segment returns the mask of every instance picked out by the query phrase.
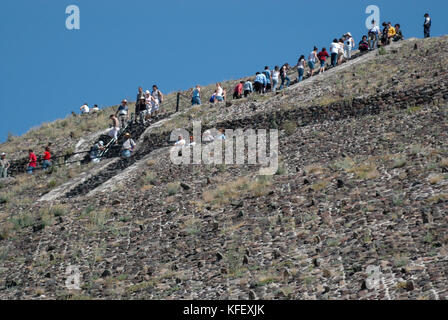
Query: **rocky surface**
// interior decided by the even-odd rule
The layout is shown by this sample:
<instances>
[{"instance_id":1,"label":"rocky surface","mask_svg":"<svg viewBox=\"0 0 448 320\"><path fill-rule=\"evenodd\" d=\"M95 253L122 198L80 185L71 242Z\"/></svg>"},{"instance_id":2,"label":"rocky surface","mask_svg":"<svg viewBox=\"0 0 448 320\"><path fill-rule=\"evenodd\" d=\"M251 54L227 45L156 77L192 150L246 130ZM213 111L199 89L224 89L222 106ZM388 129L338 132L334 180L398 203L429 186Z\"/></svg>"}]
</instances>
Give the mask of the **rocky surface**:
<instances>
[{"instance_id":1,"label":"rocky surface","mask_svg":"<svg viewBox=\"0 0 448 320\"><path fill-rule=\"evenodd\" d=\"M278 128L280 160L279 172L272 177L258 176L259 165L173 165L169 157L169 131L165 125L176 116L171 116L151 129L141 128L132 133L140 138L138 151L130 161L112 158L102 167L91 168L89 178L70 180L71 188L61 188L49 198L32 204L27 210L35 213L53 209L51 219L43 215L9 237L0 239L0 298L17 299L395 299L448 299L448 217L448 121L447 67L434 58L410 84L405 81L409 75L395 76L400 85L383 86L373 93L368 89L353 96L346 96L324 103L321 94L334 89L332 81L339 76L337 68L261 101L247 101L227 107L218 117L208 119L202 128ZM400 69L409 65L408 52L402 52L397 44L389 56ZM65 281L72 279L67 268L76 266L79 270L80 289L68 289ZM379 57L372 53L359 58L367 65L378 63ZM348 64L342 72L353 73L358 66ZM320 81L324 81L320 92L312 90ZM446 38L440 38L440 47L447 46ZM3 213L6 204L0 204ZM285 108L285 104L297 106Z\"/></svg>"}]
</instances>

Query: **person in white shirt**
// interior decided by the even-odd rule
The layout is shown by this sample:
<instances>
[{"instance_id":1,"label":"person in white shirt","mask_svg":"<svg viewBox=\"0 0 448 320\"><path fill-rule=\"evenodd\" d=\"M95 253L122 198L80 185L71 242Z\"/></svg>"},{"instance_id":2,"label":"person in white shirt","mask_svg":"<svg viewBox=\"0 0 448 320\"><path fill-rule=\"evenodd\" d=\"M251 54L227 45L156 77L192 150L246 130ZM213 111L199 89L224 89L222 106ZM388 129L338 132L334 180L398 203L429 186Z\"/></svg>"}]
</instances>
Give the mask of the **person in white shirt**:
<instances>
[{"instance_id":1,"label":"person in white shirt","mask_svg":"<svg viewBox=\"0 0 448 320\"><path fill-rule=\"evenodd\" d=\"M213 142L215 140L213 135L212 135L210 130L207 130L203 133L203 137L202 141L206 143Z\"/></svg>"},{"instance_id":2,"label":"person in white shirt","mask_svg":"<svg viewBox=\"0 0 448 320\"><path fill-rule=\"evenodd\" d=\"M280 73L278 65L277 67L276 65L273 71L272 69L272 83L273 81L272 87L272 89L275 93L278 83L279 83L279 79Z\"/></svg>"},{"instance_id":3,"label":"person in white shirt","mask_svg":"<svg viewBox=\"0 0 448 320\"><path fill-rule=\"evenodd\" d=\"M88 106L86 102L85 104L80 107L81 113L84 114L88 114L89 112L90 111Z\"/></svg>"},{"instance_id":4,"label":"person in white shirt","mask_svg":"<svg viewBox=\"0 0 448 320\"><path fill-rule=\"evenodd\" d=\"M345 48L345 56L347 59L351 59L351 54L352 50L355 46L355 42L350 32L349 31L346 35L345 45L344 50Z\"/></svg>"},{"instance_id":5,"label":"person in white shirt","mask_svg":"<svg viewBox=\"0 0 448 320\"><path fill-rule=\"evenodd\" d=\"M310 76L312 77L314 74L315 63L319 60L317 54L318 48L316 47L314 47L314 49L310 54L308 58L308 65L310 69L311 73Z\"/></svg>"},{"instance_id":6,"label":"person in white shirt","mask_svg":"<svg viewBox=\"0 0 448 320\"><path fill-rule=\"evenodd\" d=\"M113 115L110 115L110 119L112 120L112 128L109 132L109 136L115 140L115 141L118 140L118 134L120 130L120 126L118 118L117 118L114 113Z\"/></svg>"},{"instance_id":7,"label":"person in white shirt","mask_svg":"<svg viewBox=\"0 0 448 320\"><path fill-rule=\"evenodd\" d=\"M330 46L331 64L334 67L336 67L338 61L339 45L339 41L336 39L334 39Z\"/></svg>"},{"instance_id":8,"label":"person in white shirt","mask_svg":"<svg viewBox=\"0 0 448 320\"><path fill-rule=\"evenodd\" d=\"M130 133L126 133L124 137L125 139L125 140L122 147L122 156L125 158L129 158L134 150L134 149L136 146L136 144L132 138L131 140L131 136Z\"/></svg>"},{"instance_id":9,"label":"person in white shirt","mask_svg":"<svg viewBox=\"0 0 448 320\"><path fill-rule=\"evenodd\" d=\"M219 102L225 101L223 95L224 91L221 85L221 83L217 83L216 85L216 89L215 94L216 92L214 99L214 103Z\"/></svg>"},{"instance_id":10,"label":"person in white shirt","mask_svg":"<svg viewBox=\"0 0 448 320\"><path fill-rule=\"evenodd\" d=\"M344 56L344 39L340 38L342 39L339 39L338 56L338 65L342 64Z\"/></svg>"},{"instance_id":11,"label":"person in white shirt","mask_svg":"<svg viewBox=\"0 0 448 320\"><path fill-rule=\"evenodd\" d=\"M380 28L376 25L376 21L374 20L372 20L372 26L368 33L369 35L369 49L370 51L375 50L378 46L379 35L381 32Z\"/></svg>"},{"instance_id":12,"label":"person in white shirt","mask_svg":"<svg viewBox=\"0 0 448 320\"><path fill-rule=\"evenodd\" d=\"M145 120L149 120L151 118L152 114L152 107L155 103L156 102L154 98L151 94L149 90L146 90L145 95L146 113Z\"/></svg>"},{"instance_id":13,"label":"person in white shirt","mask_svg":"<svg viewBox=\"0 0 448 320\"><path fill-rule=\"evenodd\" d=\"M91 111L93 113L98 113L100 109L99 109L98 105L95 104Z\"/></svg>"},{"instance_id":14,"label":"person in white shirt","mask_svg":"<svg viewBox=\"0 0 448 320\"><path fill-rule=\"evenodd\" d=\"M424 25L424 36L425 38L429 38L430 37L431 27L432 22L430 17L428 13L427 12L424 16L425 20Z\"/></svg>"},{"instance_id":15,"label":"person in white shirt","mask_svg":"<svg viewBox=\"0 0 448 320\"><path fill-rule=\"evenodd\" d=\"M157 85L153 85L152 97L153 97L151 114L155 114L155 116L157 116L159 112L159 108L160 106L163 102L164 97L162 93L158 88Z\"/></svg>"},{"instance_id":16,"label":"person in white shirt","mask_svg":"<svg viewBox=\"0 0 448 320\"><path fill-rule=\"evenodd\" d=\"M195 146L196 144L195 140L194 142L194 137L192 136L190 136L190 142L188 146Z\"/></svg>"},{"instance_id":17,"label":"person in white shirt","mask_svg":"<svg viewBox=\"0 0 448 320\"><path fill-rule=\"evenodd\" d=\"M179 135L178 138L177 142L173 145L176 147L182 148L183 147L186 145L186 142L182 135Z\"/></svg>"}]
</instances>

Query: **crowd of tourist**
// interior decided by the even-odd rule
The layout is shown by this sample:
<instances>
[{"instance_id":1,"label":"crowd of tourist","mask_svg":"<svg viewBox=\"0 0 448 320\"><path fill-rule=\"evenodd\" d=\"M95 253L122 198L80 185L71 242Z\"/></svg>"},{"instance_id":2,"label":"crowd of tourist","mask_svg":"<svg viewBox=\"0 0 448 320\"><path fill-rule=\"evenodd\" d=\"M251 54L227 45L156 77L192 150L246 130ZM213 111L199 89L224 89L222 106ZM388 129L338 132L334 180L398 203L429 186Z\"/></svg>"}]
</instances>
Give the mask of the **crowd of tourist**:
<instances>
[{"instance_id":1,"label":"crowd of tourist","mask_svg":"<svg viewBox=\"0 0 448 320\"><path fill-rule=\"evenodd\" d=\"M307 70L307 76L312 77L316 73L321 74L327 70L327 59L331 59L330 66L335 67L347 60L352 58L352 53L356 46L355 41L351 33L347 32L340 38L335 38L329 47L329 53L325 46L320 50L315 46L306 59L304 54L298 59L296 67L298 73L297 82L303 81ZM290 86L291 80L288 75L290 65L286 63L280 67L276 66L271 70L267 65L262 72L256 72L255 77L240 81L235 87L233 93L233 99L243 99L254 93L261 94L278 91ZM358 47L360 52L368 52L404 39L400 24L393 25L389 22L382 23L382 31L373 19L367 35L363 35ZM151 92L139 86L136 98L134 124L144 124L153 117L157 117L164 99L164 94L154 84ZM124 135L124 142L122 146L122 157L129 158L136 147L136 143L131 137L130 133L124 133L130 121L128 101L123 99L115 114L110 114L111 126L108 134L112 140L109 144L117 143L120 134ZM102 140L93 145L89 152L91 162L99 162L103 153L107 147ZM226 90L217 82L215 91L208 101L213 104L226 101ZM2 152L0 160L0 178L6 178L11 164L6 158L6 154ZM26 173L33 174L37 167L37 157L31 148ZM42 169L46 170L52 166L50 146L46 146L43 155ZM192 91L191 105L201 105L201 86L197 85ZM425 38L430 37L432 21L428 13L424 15L425 20L423 25ZM90 108L86 102L80 108L81 114L98 113L100 110L97 104ZM209 133L205 138L211 141L215 139L225 139L223 132L215 137ZM184 137L180 136L175 146L187 146ZM190 145L194 142L191 136Z\"/></svg>"}]
</instances>

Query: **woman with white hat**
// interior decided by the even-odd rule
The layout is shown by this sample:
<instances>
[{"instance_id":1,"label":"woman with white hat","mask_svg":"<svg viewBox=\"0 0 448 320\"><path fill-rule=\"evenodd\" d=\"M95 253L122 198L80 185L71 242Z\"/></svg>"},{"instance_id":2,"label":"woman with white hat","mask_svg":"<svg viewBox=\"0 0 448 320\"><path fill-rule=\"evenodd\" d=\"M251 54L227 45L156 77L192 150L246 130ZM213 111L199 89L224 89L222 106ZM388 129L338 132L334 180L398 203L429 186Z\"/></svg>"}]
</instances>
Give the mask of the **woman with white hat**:
<instances>
[{"instance_id":1,"label":"woman with white hat","mask_svg":"<svg viewBox=\"0 0 448 320\"><path fill-rule=\"evenodd\" d=\"M347 59L351 59L351 52L352 50L355 46L355 42L350 32L348 32L345 36L345 58Z\"/></svg>"},{"instance_id":2,"label":"woman with white hat","mask_svg":"<svg viewBox=\"0 0 448 320\"><path fill-rule=\"evenodd\" d=\"M132 138L131 140L131 136L129 132L124 135L125 141L123 144L122 151L122 157L125 158L130 158L132 153L133 152L136 145L136 144Z\"/></svg>"}]
</instances>

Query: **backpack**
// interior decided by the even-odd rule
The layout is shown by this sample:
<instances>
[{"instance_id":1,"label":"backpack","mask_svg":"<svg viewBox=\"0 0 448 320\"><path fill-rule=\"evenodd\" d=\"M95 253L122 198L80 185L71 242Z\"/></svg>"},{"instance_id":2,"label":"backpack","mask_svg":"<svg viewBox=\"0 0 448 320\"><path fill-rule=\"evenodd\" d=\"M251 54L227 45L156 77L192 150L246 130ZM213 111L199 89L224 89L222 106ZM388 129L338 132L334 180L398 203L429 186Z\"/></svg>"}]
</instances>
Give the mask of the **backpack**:
<instances>
[{"instance_id":1,"label":"backpack","mask_svg":"<svg viewBox=\"0 0 448 320\"><path fill-rule=\"evenodd\" d=\"M215 94L213 94L209 101L211 103L213 103L215 98Z\"/></svg>"}]
</instances>

